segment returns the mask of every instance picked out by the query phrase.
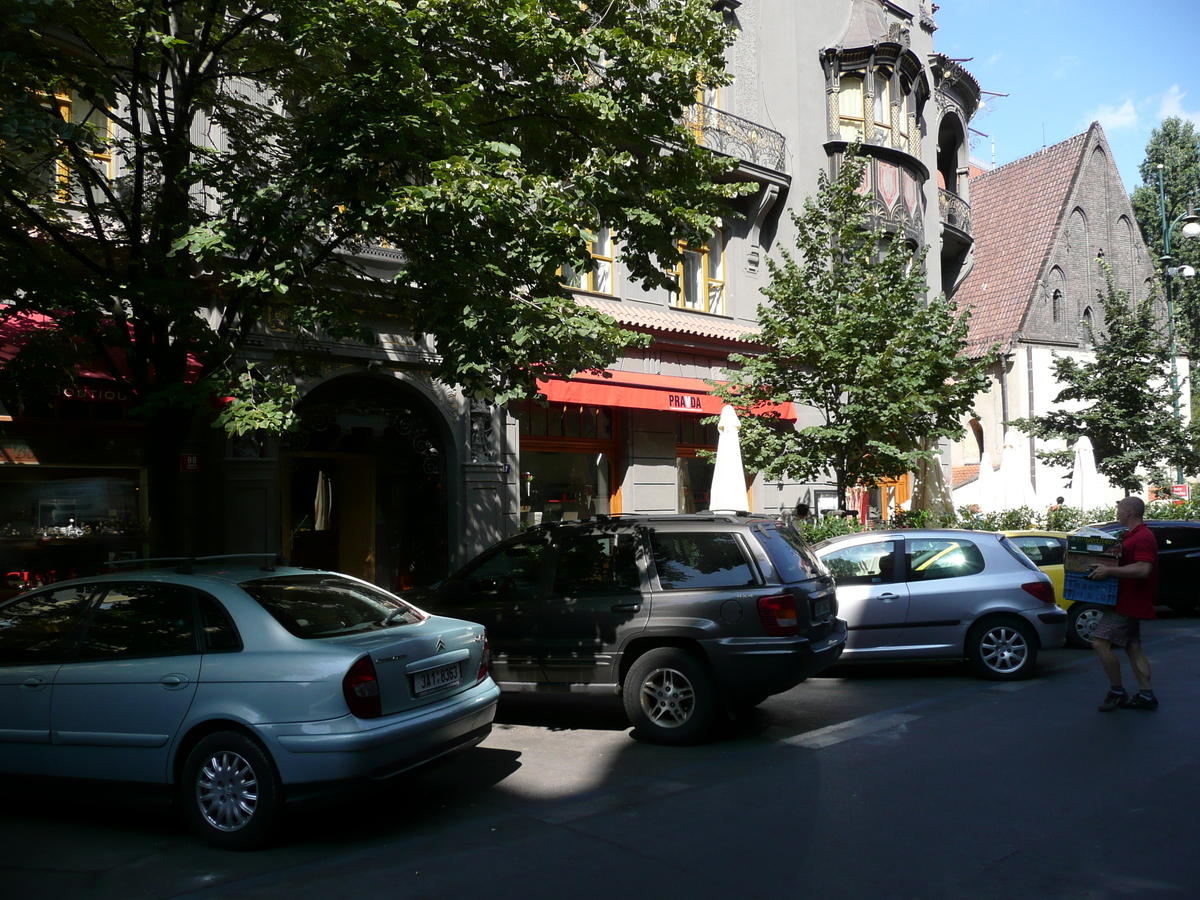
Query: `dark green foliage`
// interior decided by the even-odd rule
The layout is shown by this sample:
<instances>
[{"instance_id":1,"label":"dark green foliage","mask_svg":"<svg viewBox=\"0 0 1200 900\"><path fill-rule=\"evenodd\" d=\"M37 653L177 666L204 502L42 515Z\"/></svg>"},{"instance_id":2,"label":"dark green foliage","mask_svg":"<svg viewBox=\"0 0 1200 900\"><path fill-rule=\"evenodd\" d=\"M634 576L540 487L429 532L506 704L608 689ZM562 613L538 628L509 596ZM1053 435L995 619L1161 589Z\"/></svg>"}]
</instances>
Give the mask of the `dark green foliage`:
<instances>
[{"instance_id":1,"label":"dark green foliage","mask_svg":"<svg viewBox=\"0 0 1200 900\"><path fill-rule=\"evenodd\" d=\"M246 339L269 317L289 330L371 340L365 321L386 315L435 340L441 379L495 402L532 393L535 378L606 365L642 337L622 330L609 318L575 304L557 283L560 263L586 267L589 229L612 224L626 266L640 279L663 283L678 240L706 238L736 188L718 184L731 162L701 148L681 118L700 85L723 83L723 52L731 36L708 0L587 5L576 0L276 0L202 3L197 0L0 0L0 296L17 301L13 310L45 312L99 360L118 347L129 368L109 371L138 404L197 375L236 396L245 385L233 365ZM382 242L405 260L398 274L374 279L354 264L354 253ZM115 158L120 176L112 181L99 153ZM54 91L74 96L72 112L50 98ZM274 407L263 416L263 428L281 421Z\"/></svg>"},{"instance_id":2,"label":"dark green foliage","mask_svg":"<svg viewBox=\"0 0 1200 900\"><path fill-rule=\"evenodd\" d=\"M1070 404L1069 408L1010 423L1022 431L1039 438L1073 441L1086 434L1093 446L1097 468L1112 484L1129 492L1141 491L1145 483L1160 484L1167 480L1163 465L1180 466L1188 475L1200 469L1200 456L1195 451L1191 427L1182 425L1175 415L1173 401L1179 394L1172 387L1171 357L1163 326L1154 313L1157 297L1154 293L1137 302L1131 301L1127 291L1116 290L1110 266L1100 260L1107 287L1096 294L1103 309L1103 325L1099 333L1093 333L1094 357L1091 361L1056 355L1053 371L1062 389L1053 402ZM1072 450L1038 451L1039 459L1068 468L1073 462Z\"/></svg>"},{"instance_id":3,"label":"dark green foliage","mask_svg":"<svg viewBox=\"0 0 1200 900\"><path fill-rule=\"evenodd\" d=\"M741 436L746 464L772 478L816 479L832 469L843 507L846 489L857 484L871 485L915 469L930 452L922 449L924 440L960 436L962 417L972 409L975 396L989 387L985 375L987 360L972 361L961 355L968 323L943 296L928 300L922 270L924 255L871 224L868 199L856 191L862 183L863 161L850 153L833 181L822 174L818 191L793 218L797 231L795 255L783 250L781 264L768 259L772 282L764 291L771 302L759 307L764 353L730 356L741 368L728 372L729 384L714 391L745 410L790 401L816 410L822 422L797 431L771 415L744 417Z\"/></svg>"}]
</instances>

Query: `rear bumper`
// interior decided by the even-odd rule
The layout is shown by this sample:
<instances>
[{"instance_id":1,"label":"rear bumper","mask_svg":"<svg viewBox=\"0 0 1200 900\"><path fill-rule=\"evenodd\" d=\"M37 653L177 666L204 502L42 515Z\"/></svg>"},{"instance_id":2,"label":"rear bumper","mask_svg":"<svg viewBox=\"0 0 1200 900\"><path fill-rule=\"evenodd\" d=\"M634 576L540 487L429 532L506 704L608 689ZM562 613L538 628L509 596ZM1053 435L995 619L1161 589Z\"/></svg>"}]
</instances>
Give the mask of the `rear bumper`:
<instances>
[{"instance_id":1,"label":"rear bumper","mask_svg":"<svg viewBox=\"0 0 1200 900\"><path fill-rule=\"evenodd\" d=\"M700 642L713 667L720 690L729 695L768 695L785 691L836 662L841 655L847 639L847 626L844 620L835 619L832 631L813 641L806 637L786 638L729 638Z\"/></svg>"},{"instance_id":2,"label":"rear bumper","mask_svg":"<svg viewBox=\"0 0 1200 900\"><path fill-rule=\"evenodd\" d=\"M323 722L264 725L256 727L270 748L289 797L313 793L302 788L304 784L386 778L436 758L473 746L487 736L494 718L499 689L490 678L473 688L446 700L412 711L376 719L359 719L351 715Z\"/></svg>"}]
</instances>

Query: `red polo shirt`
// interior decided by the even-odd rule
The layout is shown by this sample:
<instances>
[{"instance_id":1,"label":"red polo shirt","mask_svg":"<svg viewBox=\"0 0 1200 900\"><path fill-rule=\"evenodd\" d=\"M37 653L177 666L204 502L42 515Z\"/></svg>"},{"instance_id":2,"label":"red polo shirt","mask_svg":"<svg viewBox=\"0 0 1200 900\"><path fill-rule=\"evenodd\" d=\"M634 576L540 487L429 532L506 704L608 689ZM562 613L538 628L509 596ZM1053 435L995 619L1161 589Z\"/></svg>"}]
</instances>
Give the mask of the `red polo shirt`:
<instances>
[{"instance_id":1,"label":"red polo shirt","mask_svg":"<svg viewBox=\"0 0 1200 900\"><path fill-rule=\"evenodd\" d=\"M1138 619L1152 619L1156 617L1155 607L1158 585L1158 546L1154 535L1143 522L1127 532L1123 540L1122 553L1119 562L1121 566L1143 561L1151 563L1153 568L1150 576L1144 579L1118 578L1118 597L1115 611Z\"/></svg>"}]
</instances>

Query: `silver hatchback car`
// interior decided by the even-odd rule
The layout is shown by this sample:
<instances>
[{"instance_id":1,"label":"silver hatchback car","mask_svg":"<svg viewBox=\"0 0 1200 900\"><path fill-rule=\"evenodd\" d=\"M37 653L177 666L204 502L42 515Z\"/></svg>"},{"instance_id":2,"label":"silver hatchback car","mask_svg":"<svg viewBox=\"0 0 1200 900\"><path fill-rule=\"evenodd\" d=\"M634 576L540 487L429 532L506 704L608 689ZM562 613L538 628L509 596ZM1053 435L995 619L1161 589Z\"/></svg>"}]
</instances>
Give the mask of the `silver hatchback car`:
<instances>
[{"instance_id":1,"label":"silver hatchback car","mask_svg":"<svg viewBox=\"0 0 1200 900\"><path fill-rule=\"evenodd\" d=\"M490 732L499 691L489 675L486 632L481 625L429 614L365 581L334 573L247 563L245 558L189 561L173 568L111 574L54 584L0 604L0 773L151 783L173 788L187 821L208 844L240 850L262 844L271 834L284 801L308 797L354 781L383 780L436 757L476 745Z\"/></svg>"},{"instance_id":2,"label":"silver hatchback car","mask_svg":"<svg viewBox=\"0 0 1200 900\"><path fill-rule=\"evenodd\" d=\"M1051 581L1009 539L995 533L941 529L909 529L844 535L824 541L813 548L835 579L840 615L847 621L849 634L842 661L895 660L969 660L978 674L990 679L1013 680L1032 676L1038 650L1064 646L1067 615L1057 606Z\"/></svg>"}]
</instances>

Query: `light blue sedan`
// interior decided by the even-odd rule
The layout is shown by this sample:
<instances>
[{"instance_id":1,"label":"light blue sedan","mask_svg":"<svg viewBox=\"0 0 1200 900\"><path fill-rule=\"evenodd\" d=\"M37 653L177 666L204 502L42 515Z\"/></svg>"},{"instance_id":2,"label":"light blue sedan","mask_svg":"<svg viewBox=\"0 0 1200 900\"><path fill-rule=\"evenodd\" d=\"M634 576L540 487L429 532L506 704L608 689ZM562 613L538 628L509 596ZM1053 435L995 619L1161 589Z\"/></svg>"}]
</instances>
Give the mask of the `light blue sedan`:
<instances>
[{"instance_id":1,"label":"light blue sedan","mask_svg":"<svg viewBox=\"0 0 1200 900\"><path fill-rule=\"evenodd\" d=\"M385 779L441 756L474 746L489 734L499 693L488 673L488 641L483 626L427 613L367 582L336 573L252 564L242 557L195 559L170 568L121 573L57 583L0 604L0 773L152 783L173 787L188 822L207 843L228 849L260 846L274 831L284 802L352 783Z\"/></svg>"}]
</instances>

